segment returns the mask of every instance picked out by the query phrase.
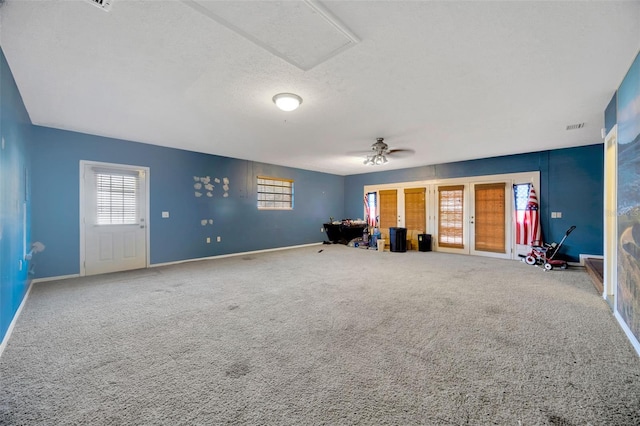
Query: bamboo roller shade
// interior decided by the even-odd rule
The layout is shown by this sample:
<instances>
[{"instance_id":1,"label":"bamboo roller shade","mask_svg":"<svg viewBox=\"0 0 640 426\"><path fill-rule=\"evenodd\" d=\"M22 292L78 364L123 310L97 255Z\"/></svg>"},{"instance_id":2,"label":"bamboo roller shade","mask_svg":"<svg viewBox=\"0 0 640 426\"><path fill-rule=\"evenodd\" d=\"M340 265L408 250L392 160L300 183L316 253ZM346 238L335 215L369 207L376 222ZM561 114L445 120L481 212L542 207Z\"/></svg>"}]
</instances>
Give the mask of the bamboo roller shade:
<instances>
[{"instance_id":1,"label":"bamboo roller shade","mask_svg":"<svg viewBox=\"0 0 640 426\"><path fill-rule=\"evenodd\" d=\"M477 250L501 253L506 253L505 240L505 189L506 183L487 184L475 185L475 249Z\"/></svg>"},{"instance_id":2,"label":"bamboo roller shade","mask_svg":"<svg viewBox=\"0 0 640 426\"><path fill-rule=\"evenodd\" d=\"M407 229L418 231L422 233L426 228L425 201L425 188L410 188L404 190L405 198L405 225Z\"/></svg>"},{"instance_id":3,"label":"bamboo roller shade","mask_svg":"<svg viewBox=\"0 0 640 426\"><path fill-rule=\"evenodd\" d=\"M442 186L438 187L439 197L438 236L438 244L443 247L460 248L464 248L463 233L463 209L464 185L456 185L452 186Z\"/></svg>"},{"instance_id":4,"label":"bamboo roller shade","mask_svg":"<svg viewBox=\"0 0 640 426\"><path fill-rule=\"evenodd\" d=\"M380 228L397 227L397 190L382 190L379 192L380 200L380 217L379 221Z\"/></svg>"}]
</instances>

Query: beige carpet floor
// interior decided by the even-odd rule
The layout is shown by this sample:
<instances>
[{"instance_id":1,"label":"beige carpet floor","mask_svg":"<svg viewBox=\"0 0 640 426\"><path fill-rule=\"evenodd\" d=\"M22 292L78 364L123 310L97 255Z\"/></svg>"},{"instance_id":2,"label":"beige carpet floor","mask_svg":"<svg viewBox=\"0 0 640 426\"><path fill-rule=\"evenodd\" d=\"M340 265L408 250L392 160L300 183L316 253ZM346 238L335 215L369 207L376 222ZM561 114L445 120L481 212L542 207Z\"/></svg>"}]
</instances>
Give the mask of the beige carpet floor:
<instances>
[{"instance_id":1,"label":"beige carpet floor","mask_svg":"<svg viewBox=\"0 0 640 426\"><path fill-rule=\"evenodd\" d=\"M547 272L521 262L431 252L383 253L338 245L318 246L175 265L129 272L35 284L0 362L0 425L419 425L640 425L640 360L582 267Z\"/></svg>"}]
</instances>

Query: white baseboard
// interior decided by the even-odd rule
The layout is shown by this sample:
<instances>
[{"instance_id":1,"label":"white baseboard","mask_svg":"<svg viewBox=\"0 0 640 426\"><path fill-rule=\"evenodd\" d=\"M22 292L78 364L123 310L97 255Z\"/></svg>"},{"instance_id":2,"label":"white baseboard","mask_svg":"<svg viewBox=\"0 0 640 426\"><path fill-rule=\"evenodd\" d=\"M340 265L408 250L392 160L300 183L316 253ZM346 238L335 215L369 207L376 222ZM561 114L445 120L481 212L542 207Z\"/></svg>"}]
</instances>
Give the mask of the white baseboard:
<instances>
[{"instance_id":1,"label":"white baseboard","mask_svg":"<svg viewBox=\"0 0 640 426\"><path fill-rule=\"evenodd\" d=\"M582 266L584 266L585 262L585 259L590 258L600 259L604 259L604 256L602 255L581 254L580 254L579 256L580 262L578 263Z\"/></svg>"},{"instance_id":2,"label":"white baseboard","mask_svg":"<svg viewBox=\"0 0 640 426\"><path fill-rule=\"evenodd\" d=\"M639 356L640 356L640 343L631 331L628 326L624 320L616 310L614 316L620 325L629 340Z\"/></svg>"},{"instance_id":3,"label":"white baseboard","mask_svg":"<svg viewBox=\"0 0 640 426\"><path fill-rule=\"evenodd\" d=\"M226 254L199 258L187 259L178 261L159 263L150 265L150 267L155 267L166 266L185 263L192 262L225 258L253 254L270 252L293 249L313 246L322 245L322 241L317 243L313 243L293 246L289 246L276 248L266 249L251 251Z\"/></svg>"},{"instance_id":4,"label":"white baseboard","mask_svg":"<svg viewBox=\"0 0 640 426\"><path fill-rule=\"evenodd\" d=\"M52 281L63 280L73 278L77 278L81 276L78 274L69 274L71 275L58 276L41 278L37 278L32 280L32 283L38 283Z\"/></svg>"},{"instance_id":5,"label":"white baseboard","mask_svg":"<svg viewBox=\"0 0 640 426\"><path fill-rule=\"evenodd\" d=\"M6 347L8 342L16 323L19 316L24 307L31 290L33 283L31 281L23 299L15 313L11 322L8 328L0 345L0 358L3 352Z\"/></svg>"}]
</instances>

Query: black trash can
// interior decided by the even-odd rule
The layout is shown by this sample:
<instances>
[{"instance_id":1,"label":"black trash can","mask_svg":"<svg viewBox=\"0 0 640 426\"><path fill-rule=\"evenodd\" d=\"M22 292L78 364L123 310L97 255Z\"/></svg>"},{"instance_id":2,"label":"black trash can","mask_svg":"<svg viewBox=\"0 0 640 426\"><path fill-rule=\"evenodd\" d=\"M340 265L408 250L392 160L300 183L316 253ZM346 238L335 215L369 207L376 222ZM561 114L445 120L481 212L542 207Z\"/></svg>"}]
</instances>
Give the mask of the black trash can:
<instances>
[{"instance_id":1,"label":"black trash can","mask_svg":"<svg viewBox=\"0 0 640 426\"><path fill-rule=\"evenodd\" d=\"M427 252L432 250L432 238L431 234L418 234L418 248L420 252Z\"/></svg>"},{"instance_id":2,"label":"black trash can","mask_svg":"<svg viewBox=\"0 0 640 426\"><path fill-rule=\"evenodd\" d=\"M406 240L407 229L399 227L389 227L390 241L390 252L406 252L407 249Z\"/></svg>"}]
</instances>

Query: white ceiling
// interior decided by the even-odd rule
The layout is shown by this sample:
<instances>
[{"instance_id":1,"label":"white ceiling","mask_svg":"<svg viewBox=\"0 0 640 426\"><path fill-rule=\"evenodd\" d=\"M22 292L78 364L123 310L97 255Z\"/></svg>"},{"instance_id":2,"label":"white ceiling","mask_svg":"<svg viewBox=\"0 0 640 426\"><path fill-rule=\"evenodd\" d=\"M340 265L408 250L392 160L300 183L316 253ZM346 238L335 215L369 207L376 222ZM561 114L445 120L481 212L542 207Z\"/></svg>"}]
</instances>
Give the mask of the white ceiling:
<instances>
[{"instance_id":1,"label":"white ceiling","mask_svg":"<svg viewBox=\"0 0 640 426\"><path fill-rule=\"evenodd\" d=\"M604 110L640 48L640 1L246 1L164 0L148 1L114 0L108 13L84 0L6 1L1 7L0 41L33 124L231 157L346 175L510 154L600 143ZM352 153L367 150L377 137L384 137L390 148L414 149L416 154L379 166L363 166L364 156ZM280 92L295 92L305 100L299 109L288 114L275 108L271 97ZM567 125L585 122L583 129L566 130Z\"/></svg>"}]
</instances>

